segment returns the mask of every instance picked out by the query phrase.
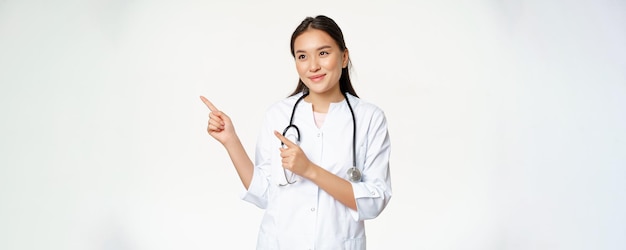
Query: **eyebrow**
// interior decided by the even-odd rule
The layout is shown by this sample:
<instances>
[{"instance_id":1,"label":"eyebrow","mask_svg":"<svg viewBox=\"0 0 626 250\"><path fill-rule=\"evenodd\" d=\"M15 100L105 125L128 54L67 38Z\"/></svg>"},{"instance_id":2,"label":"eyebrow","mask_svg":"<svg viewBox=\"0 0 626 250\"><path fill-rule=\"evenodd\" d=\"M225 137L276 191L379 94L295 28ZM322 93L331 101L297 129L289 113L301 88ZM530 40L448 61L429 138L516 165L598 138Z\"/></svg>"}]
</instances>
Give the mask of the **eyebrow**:
<instances>
[{"instance_id":1,"label":"eyebrow","mask_svg":"<svg viewBox=\"0 0 626 250\"><path fill-rule=\"evenodd\" d=\"M333 47L329 45L325 45L323 46L322 46L316 49L318 51L331 48ZM307 51L302 50L299 50L295 51L295 53L304 53Z\"/></svg>"}]
</instances>

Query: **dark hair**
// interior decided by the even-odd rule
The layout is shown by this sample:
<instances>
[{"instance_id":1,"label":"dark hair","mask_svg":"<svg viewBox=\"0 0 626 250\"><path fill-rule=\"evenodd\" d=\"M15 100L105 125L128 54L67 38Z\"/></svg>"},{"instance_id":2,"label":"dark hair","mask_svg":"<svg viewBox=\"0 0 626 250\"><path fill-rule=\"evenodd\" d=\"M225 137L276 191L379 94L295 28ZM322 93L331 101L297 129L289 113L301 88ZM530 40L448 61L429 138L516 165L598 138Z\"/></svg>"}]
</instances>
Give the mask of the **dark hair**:
<instances>
[{"instance_id":1,"label":"dark hair","mask_svg":"<svg viewBox=\"0 0 626 250\"><path fill-rule=\"evenodd\" d=\"M291 37L291 53L295 58L294 44L297 37L309 29L317 29L326 32L337 44L342 52L343 52L347 49L342 32L340 28L335 21L328 17L323 15L319 15L315 17L306 17L294 31ZM340 90L343 93L347 92L354 96L358 97L351 83L349 72L351 65L350 58L346 67L342 69L340 80L339 78ZM306 87L300 78L299 80L297 86L293 93L289 94L292 96L306 89Z\"/></svg>"}]
</instances>

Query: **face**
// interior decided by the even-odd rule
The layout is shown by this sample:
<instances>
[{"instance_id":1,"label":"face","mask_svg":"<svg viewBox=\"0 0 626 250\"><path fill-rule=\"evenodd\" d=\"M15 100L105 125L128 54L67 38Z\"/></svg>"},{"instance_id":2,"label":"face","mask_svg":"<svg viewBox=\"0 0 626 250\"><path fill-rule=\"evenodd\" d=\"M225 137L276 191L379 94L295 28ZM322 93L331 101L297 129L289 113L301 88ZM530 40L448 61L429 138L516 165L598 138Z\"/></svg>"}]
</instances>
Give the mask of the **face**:
<instances>
[{"instance_id":1,"label":"face","mask_svg":"<svg viewBox=\"0 0 626 250\"><path fill-rule=\"evenodd\" d=\"M297 37L294 42L294 50L296 66L299 76L302 81L309 89L309 94L320 95L334 95L341 94L339 85L339 81L342 72L342 68L347 67L348 61L348 50L341 51L334 39L324 31L315 29L309 29Z\"/></svg>"}]
</instances>

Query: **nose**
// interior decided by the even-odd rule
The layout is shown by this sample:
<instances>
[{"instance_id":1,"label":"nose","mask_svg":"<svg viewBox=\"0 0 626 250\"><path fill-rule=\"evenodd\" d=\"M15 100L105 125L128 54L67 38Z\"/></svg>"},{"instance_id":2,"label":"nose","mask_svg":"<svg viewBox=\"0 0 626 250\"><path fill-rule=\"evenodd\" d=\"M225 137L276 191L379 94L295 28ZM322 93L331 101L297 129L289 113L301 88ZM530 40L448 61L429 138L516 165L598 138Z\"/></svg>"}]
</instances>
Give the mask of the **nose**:
<instances>
[{"instance_id":1,"label":"nose","mask_svg":"<svg viewBox=\"0 0 626 250\"><path fill-rule=\"evenodd\" d=\"M312 57L310 61L309 70L311 72L315 72L319 70L321 68L319 63L319 59L315 57Z\"/></svg>"}]
</instances>

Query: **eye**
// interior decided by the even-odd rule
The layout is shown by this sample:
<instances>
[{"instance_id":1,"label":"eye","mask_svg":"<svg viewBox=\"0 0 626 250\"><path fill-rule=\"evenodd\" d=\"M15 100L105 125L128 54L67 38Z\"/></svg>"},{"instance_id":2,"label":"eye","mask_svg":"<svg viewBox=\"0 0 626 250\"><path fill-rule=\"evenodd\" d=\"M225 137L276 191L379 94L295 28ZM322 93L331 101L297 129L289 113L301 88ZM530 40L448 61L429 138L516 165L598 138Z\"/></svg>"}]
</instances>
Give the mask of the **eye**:
<instances>
[{"instance_id":1,"label":"eye","mask_svg":"<svg viewBox=\"0 0 626 250\"><path fill-rule=\"evenodd\" d=\"M302 60L306 59L306 56L303 54L299 54L301 55L297 55L297 59Z\"/></svg>"},{"instance_id":2,"label":"eye","mask_svg":"<svg viewBox=\"0 0 626 250\"><path fill-rule=\"evenodd\" d=\"M320 54L320 56L325 56L329 54L327 51L321 51Z\"/></svg>"}]
</instances>

